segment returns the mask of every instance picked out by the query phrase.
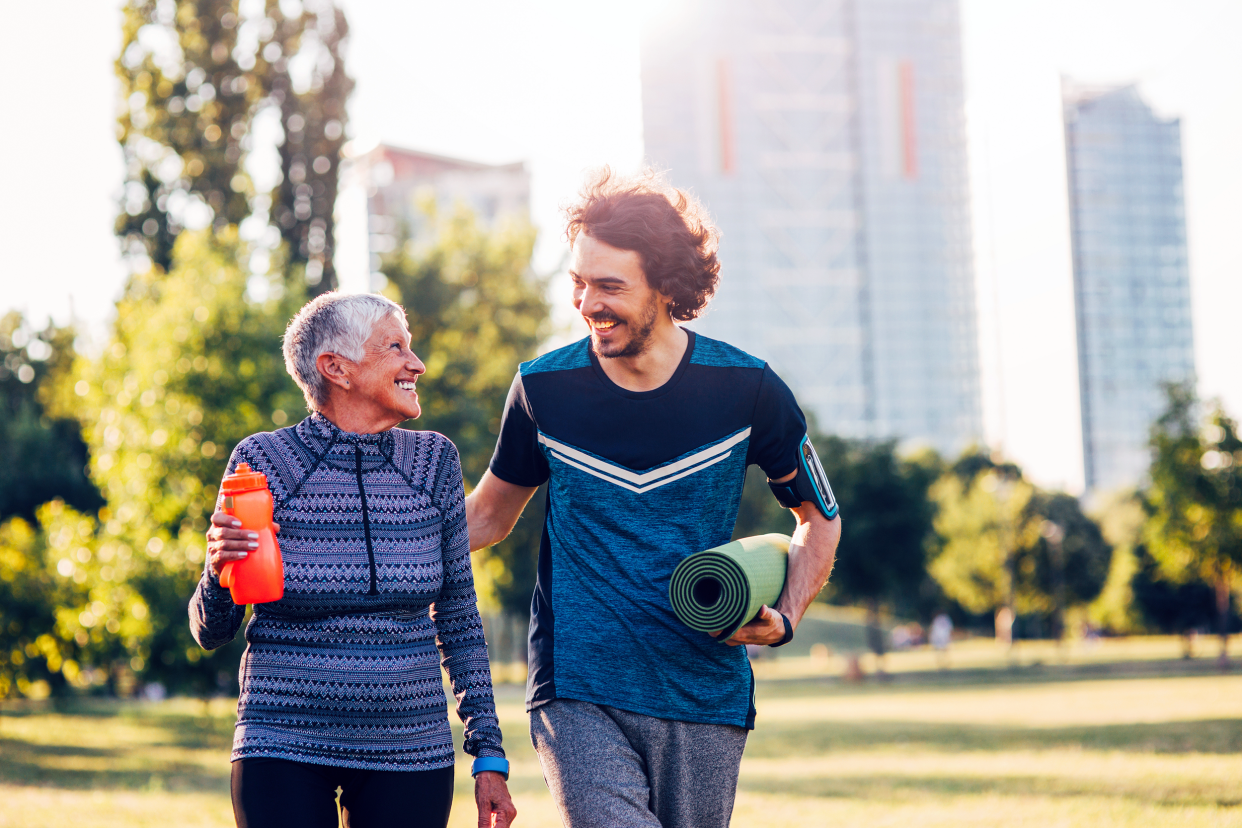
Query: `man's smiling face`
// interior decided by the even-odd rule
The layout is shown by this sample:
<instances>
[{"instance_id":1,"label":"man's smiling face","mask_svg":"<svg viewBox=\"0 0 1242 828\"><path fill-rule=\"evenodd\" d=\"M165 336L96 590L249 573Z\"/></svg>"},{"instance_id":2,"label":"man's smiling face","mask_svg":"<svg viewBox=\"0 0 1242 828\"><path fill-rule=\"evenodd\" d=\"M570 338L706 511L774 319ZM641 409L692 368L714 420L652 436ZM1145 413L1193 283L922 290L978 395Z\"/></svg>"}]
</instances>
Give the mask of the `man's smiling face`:
<instances>
[{"instance_id":1,"label":"man's smiling face","mask_svg":"<svg viewBox=\"0 0 1242 828\"><path fill-rule=\"evenodd\" d=\"M570 272L573 283L573 306L580 312L591 328L591 345L597 355L606 358L634 357L642 354L649 346L653 330L667 306L668 298L649 286L645 277L639 252L614 248L583 233L575 240Z\"/></svg>"}]
</instances>

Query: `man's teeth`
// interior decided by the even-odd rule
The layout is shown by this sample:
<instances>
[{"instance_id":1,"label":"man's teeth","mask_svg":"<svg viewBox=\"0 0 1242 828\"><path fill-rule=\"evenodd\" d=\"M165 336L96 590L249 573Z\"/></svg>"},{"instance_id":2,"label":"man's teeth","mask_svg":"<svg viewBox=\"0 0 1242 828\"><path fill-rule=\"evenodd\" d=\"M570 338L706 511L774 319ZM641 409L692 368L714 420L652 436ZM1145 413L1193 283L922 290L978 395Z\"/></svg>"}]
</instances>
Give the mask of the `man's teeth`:
<instances>
[{"instance_id":1,"label":"man's teeth","mask_svg":"<svg viewBox=\"0 0 1242 828\"><path fill-rule=\"evenodd\" d=\"M412 381L397 381L396 384L403 390L411 391L415 390L416 383Z\"/></svg>"},{"instance_id":2,"label":"man's teeth","mask_svg":"<svg viewBox=\"0 0 1242 828\"><path fill-rule=\"evenodd\" d=\"M618 323L614 320L610 320L608 321L593 321L593 325L596 329L603 330L609 330L614 327Z\"/></svg>"}]
</instances>

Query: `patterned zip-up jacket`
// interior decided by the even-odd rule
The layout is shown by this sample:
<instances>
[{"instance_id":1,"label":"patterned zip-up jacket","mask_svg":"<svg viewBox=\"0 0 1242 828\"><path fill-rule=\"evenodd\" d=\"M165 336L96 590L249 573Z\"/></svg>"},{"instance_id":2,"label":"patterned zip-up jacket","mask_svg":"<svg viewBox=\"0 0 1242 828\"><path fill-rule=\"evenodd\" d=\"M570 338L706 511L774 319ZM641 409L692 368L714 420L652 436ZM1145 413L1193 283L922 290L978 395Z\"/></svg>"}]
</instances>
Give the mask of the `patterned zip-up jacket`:
<instances>
[{"instance_id":1,"label":"patterned zip-up jacket","mask_svg":"<svg viewBox=\"0 0 1242 828\"><path fill-rule=\"evenodd\" d=\"M485 642L472 579L460 462L454 445L442 434L395 429L368 435L345 432L317 413L295 426L248 437L236 447L228 464L229 473L242 461L266 475L273 495L285 570L285 593L281 601L256 605L245 634L248 644L240 668L240 695L232 758L272 757L319 764L386 770L429 770L453 765L454 751L440 669L441 660L448 673L465 731L464 750L471 755L503 757ZM234 638L245 614L207 568L189 606L191 631L202 647L213 650Z\"/></svg>"}]
</instances>

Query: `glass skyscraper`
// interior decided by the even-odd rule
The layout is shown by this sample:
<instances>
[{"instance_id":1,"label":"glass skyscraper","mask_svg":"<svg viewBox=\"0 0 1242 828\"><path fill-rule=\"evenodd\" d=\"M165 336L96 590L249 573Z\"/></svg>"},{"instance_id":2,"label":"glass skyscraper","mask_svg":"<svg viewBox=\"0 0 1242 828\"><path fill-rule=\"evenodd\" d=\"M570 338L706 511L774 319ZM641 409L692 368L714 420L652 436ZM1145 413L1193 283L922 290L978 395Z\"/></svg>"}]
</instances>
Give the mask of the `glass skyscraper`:
<instances>
[{"instance_id":1,"label":"glass skyscraper","mask_svg":"<svg viewBox=\"0 0 1242 828\"><path fill-rule=\"evenodd\" d=\"M1158 118L1131 86L1101 90L1076 87L1066 82L1063 94L1072 239L1083 448L1086 487L1098 491L1139 484L1149 466L1148 431L1164 406L1162 384L1194 378L1193 338L1183 199L1180 122Z\"/></svg>"},{"instance_id":2,"label":"glass skyscraper","mask_svg":"<svg viewBox=\"0 0 1242 828\"><path fill-rule=\"evenodd\" d=\"M982 437L975 299L972 267L958 10L956 0L685 0L671 4L643 30L642 56L644 136L648 162L702 199L722 230L722 285L705 318L693 326L765 358L785 378L823 431L852 437L897 438L954 454Z\"/></svg>"}]
</instances>

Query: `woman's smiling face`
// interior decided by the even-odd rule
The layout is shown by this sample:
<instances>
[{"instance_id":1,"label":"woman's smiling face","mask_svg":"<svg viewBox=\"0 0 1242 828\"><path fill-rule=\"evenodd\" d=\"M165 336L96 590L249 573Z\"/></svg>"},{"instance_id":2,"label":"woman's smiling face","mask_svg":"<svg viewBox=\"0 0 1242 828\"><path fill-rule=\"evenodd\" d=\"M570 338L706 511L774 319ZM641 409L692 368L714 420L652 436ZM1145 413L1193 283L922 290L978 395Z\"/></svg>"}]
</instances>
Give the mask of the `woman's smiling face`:
<instances>
[{"instance_id":1,"label":"woman's smiling face","mask_svg":"<svg viewBox=\"0 0 1242 828\"><path fill-rule=\"evenodd\" d=\"M425 372L425 366L410 349L410 335L404 319L394 314L386 317L375 325L364 347L364 356L351 373L348 402L366 409L376 417L394 419L393 425L420 416L421 412L416 386L417 377Z\"/></svg>"}]
</instances>

